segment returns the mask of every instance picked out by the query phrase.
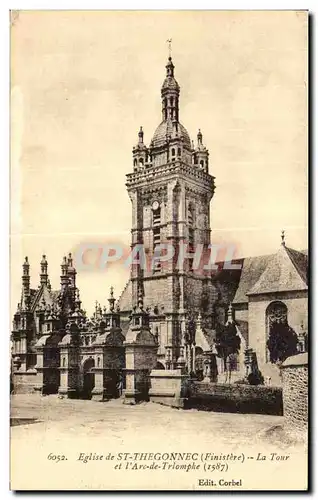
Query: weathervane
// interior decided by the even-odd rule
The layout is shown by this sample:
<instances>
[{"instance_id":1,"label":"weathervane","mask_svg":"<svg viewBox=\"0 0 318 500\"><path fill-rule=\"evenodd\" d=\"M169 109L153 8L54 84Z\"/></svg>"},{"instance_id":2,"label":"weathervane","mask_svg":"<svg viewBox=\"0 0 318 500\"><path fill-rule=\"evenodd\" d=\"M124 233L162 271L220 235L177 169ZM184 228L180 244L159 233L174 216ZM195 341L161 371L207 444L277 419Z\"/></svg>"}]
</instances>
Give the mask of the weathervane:
<instances>
[{"instance_id":1,"label":"weathervane","mask_svg":"<svg viewBox=\"0 0 318 500\"><path fill-rule=\"evenodd\" d=\"M166 42L168 43L169 57L169 58L171 57L172 49L172 45L171 47L172 42L172 38L168 39Z\"/></svg>"}]
</instances>

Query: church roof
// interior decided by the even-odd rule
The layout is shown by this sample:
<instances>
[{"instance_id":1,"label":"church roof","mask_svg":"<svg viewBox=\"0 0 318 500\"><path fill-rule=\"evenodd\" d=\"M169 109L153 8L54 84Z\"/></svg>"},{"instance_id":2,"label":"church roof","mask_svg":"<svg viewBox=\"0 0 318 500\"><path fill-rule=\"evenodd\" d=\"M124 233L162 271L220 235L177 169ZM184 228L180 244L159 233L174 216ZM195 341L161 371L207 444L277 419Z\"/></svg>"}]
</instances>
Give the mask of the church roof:
<instances>
[{"instance_id":1,"label":"church roof","mask_svg":"<svg viewBox=\"0 0 318 500\"><path fill-rule=\"evenodd\" d=\"M248 302L247 294L249 291L259 279L265 270L269 262L273 255L266 255L264 256L248 257L241 260L242 266L237 289L232 303L244 303Z\"/></svg>"},{"instance_id":2,"label":"church roof","mask_svg":"<svg viewBox=\"0 0 318 500\"><path fill-rule=\"evenodd\" d=\"M307 251L300 252L282 245L278 252L274 254L245 258L240 260L242 264L242 269L238 278L237 287L233 301L234 304L242 304L248 302L248 295L253 295L257 294L305 290L307 289L307 268L308 262Z\"/></svg>"},{"instance_id":3,"label":"church roof","mask_svg":"<svg viewBox=\"0 0 318 500\"><path fill-rule=\"evenodd\" d=\"M285 248L289 256L295 267L305 283L308 284L308 254L304 252L300 252L290 248L286 247Z\"/></svg>"},{"instance_id":4,"label":"church roof","mask_svg":"<svg viewBox=\"0 0 318 500\"><path fill-rule=\"evenodd\" d=\"M129 311L129 313L132 309L132 283L130 279L129 279L125 286L125 287L118 300L118 305L121 311Z\"/></svg>"},{"instance_id":5,"label":"church roof","mask_svg":"<svg viewBox=\"0 0 318 500\"><path fill-rule=\"evenodd\" d=\"M42 285L36 290L34 290L35 294L34 292L31 303L31 310L34 311L39 303L44 297L45 304L48 305L52 306L56 304L57 305L58 304L58 300L61 292L59 290L53 291L48 288L47 285Z\"/></svg>"},{"instance_id":6,"label":"church roof","mask_svg":"<svg viewBox=\"0 0 318 500\"><path fill-rule=\"evenodd\" d=\"M295 291L307 290L307 258L305 255L282 244L279 250L275 255L271 257L265 270L252 288L248 291L247 295L255 295L267 293Z\"/></svg>"},{"instance_id":7,"label":"church roof","mask_svg":"<svg viewBox=\"0 0 318 500\"><path fill-rule=\"evenodd\" d=\"M191 148L191 143L189 135L185 127L181 123L177 122L176 125L176 130L175 132L172 120L169 119L162 121L155 131L152 141L152 147L164 146L167 142L167 136L169 136L173 139L174 138L179 138L183 139L185 145Z\"/></svg>"}]
</instances>

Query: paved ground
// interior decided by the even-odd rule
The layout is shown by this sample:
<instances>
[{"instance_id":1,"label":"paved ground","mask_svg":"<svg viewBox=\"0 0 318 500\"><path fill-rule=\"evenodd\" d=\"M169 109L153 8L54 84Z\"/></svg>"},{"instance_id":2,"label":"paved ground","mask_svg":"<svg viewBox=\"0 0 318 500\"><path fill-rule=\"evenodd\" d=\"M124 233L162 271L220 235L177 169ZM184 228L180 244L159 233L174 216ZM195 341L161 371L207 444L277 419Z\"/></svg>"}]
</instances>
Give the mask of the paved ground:
<instances>
[{"instance_id":1,"label":"paved ground","mask_svg":"<svg viewBox=\"0 0 318 500\"><path fill-rule=\"evenodd\" d=\"M20 433L16 426L34 425L34 429L27 432L40 433L44 428L46 433L50 429L63 434L74 434L96 435L107 430L108 435L115 441L132 430L137 432L142 430L143 434L152 436L158 432L168 434L170 439L174 436L195 436L197 440L206 439L217 436L218 440L233 445L233 443L245 443L253 435L255 439L266 439L264 433L273 427L282 425L283 418L278 416L249 414L240 414L205 412L196 410L180 410L152 403L144 403L134 406L123 405L121 399L103 403L91 401L60 399L55 395L43 397L36 395L12 395L11 406L11 415L13 427L13 435Z\"/></svg>"},{"instance_id":2,"label":"paved ground","mask_svg":"<svg viewBox=\"0 0 318 500\"><path fill-rule=\"evenodd\" d=\"M89 401L60 399L55 395L43 397L36 395L12 395L11 414L12 479L13 489L53 489L57 488L102 489L108 488L121 489L161 489L198 488L198 477L213 477L196 472L182 473L159 471L151 475L140 472L127 474L124 470L114 470L114 463L88 462L85 466L79 459L80 453L88 453L151 452L189 452L238 453L252 454L277 452L292 453L293 444L287 441L282 434L283 416L217 413L194 410L180 410L151 403L144 403L134 406L123 405L121 400L104 403ZM284 463L266 463L273 468L265 469L260 461L247 466L231 462L226 478L243 478L244 486L254 488L266 488L268 483L279 485L283 477L288 477L288 482L298 479L291 476L295 465L305 478L305 458L297 452L289 470ZM50 454L65 454L67 462L54 463L48 458Z\"/></svg>"}]
</instances>

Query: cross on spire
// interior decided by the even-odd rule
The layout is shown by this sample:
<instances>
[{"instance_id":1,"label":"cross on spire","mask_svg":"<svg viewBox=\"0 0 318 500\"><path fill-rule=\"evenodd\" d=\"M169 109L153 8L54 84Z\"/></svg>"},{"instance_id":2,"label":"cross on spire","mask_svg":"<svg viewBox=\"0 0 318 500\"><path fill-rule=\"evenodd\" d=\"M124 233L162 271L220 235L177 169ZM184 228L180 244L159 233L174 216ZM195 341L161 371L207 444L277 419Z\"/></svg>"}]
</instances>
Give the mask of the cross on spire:
<instances>
[{"instance_id":1,"label":"cross on spire","mask_svg":"<svg viewBox=\"0 0 318 500\"><path fill-rule=\"evenodd\" d=\"M171 58L172 50L172 38L168 39L167 39L166 43L167 41L168 44L169 58Z\"/></svg>"}]
</instances>

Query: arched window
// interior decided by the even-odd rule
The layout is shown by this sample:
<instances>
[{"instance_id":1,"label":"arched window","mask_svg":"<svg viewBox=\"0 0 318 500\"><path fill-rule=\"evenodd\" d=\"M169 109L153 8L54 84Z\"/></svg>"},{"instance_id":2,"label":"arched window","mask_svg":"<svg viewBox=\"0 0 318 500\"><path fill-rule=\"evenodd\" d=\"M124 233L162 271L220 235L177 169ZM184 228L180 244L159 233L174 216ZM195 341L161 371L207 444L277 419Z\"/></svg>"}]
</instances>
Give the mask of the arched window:
<instances>
[{"instance_id":1,"label":"arched window","mask_svg":"<svg viewBox=\"0 0 318 500\"><path fill-rule=\"evenodd\" d=\"M269 330L273 323L275 323L286 324L288 319L288 312L287 307L283 302L279 301L275 301L275 302L270 303L266 310L266 319L267 329Z\"/></svg>"},{"instance_id":2,"label":"arched window","mask_svg":"<svg viewBox=\"0 0 318 500\"><path fill-rule=\"evenodd\" d=\"M137 166L137 160L135 157L133 164L135 166Z\"/></svg>"},{"instance_id":3,"label":"arched window","mask_svg":"<svg viewBox=\"0 0 318 500\"><path fill-rule=\"evenodd\" d=\"M172 147L171 152L172 159L174 159L175 155L175 149L173 148Z\"/></svg>"},{"instance_id":4,"label":"arched window","mask_svg":"<svg viewBox=\"0 0 318 500\"><path fill-rule=\"evenodd\" d=\"M178 148L178 157L181 157L181 148Z\"/></svg>"},{"instance_id":5,"label":"arched window","mask_svg":"<svg viewBox=\"0 0 318 500\"><path fill-rule=\"evenodd\" d=\"M139 166L143 166L144 162L143 158L140 158L139 161Z\"/></svg>"},{"instance_id":6,"label":"arched window","mask_svg":"<svg viewBox=\"0 0 318 500\"><path fill-rule=\"evenodd\" d=\"M164 119L167 120L167 98L164 98L163 103Z\"/></svg>"},{"instance_id":7,"label":"arched window","mask_svg":"<svg viewBox=\"0 0 318 500\"><path fill-rule=\"evenodd\" d=\"M204 161L202 160L200 160L200 165L203 169L204 163Z\"/></svg>"},{"instance_id":8,"label":"arched window","mask_svg":"<svg viewBox=\"0 0 318 500\"><path fill-rule=\"evenodd\" d=\"M98 357L97 360L97 366L100 367L100 357Z\"/></svg>"},{"instance_id":9,"label":"arched window","mask_svg":"<svg viewBox=\"0 0 318 500\"><path fill-rule=\"evenodd\" d=\"M62 362L62 367L65 367L66 366L66 362L65 357L63 357Z\"/></svg>"},{"instance_id":10,"label":"arched window","mask_svg":"<svg viewBox=\"0 0 318 500\"><path fill-rule=\"evenodd\" d=\"M266 361L269 361L269 352L267 346L267 341L271 332L271 329L276 325L288 325L288 311L287 307L283 302L279 301L274 301L267 306L266 313Z\"/></svg>"}]
</instances>

